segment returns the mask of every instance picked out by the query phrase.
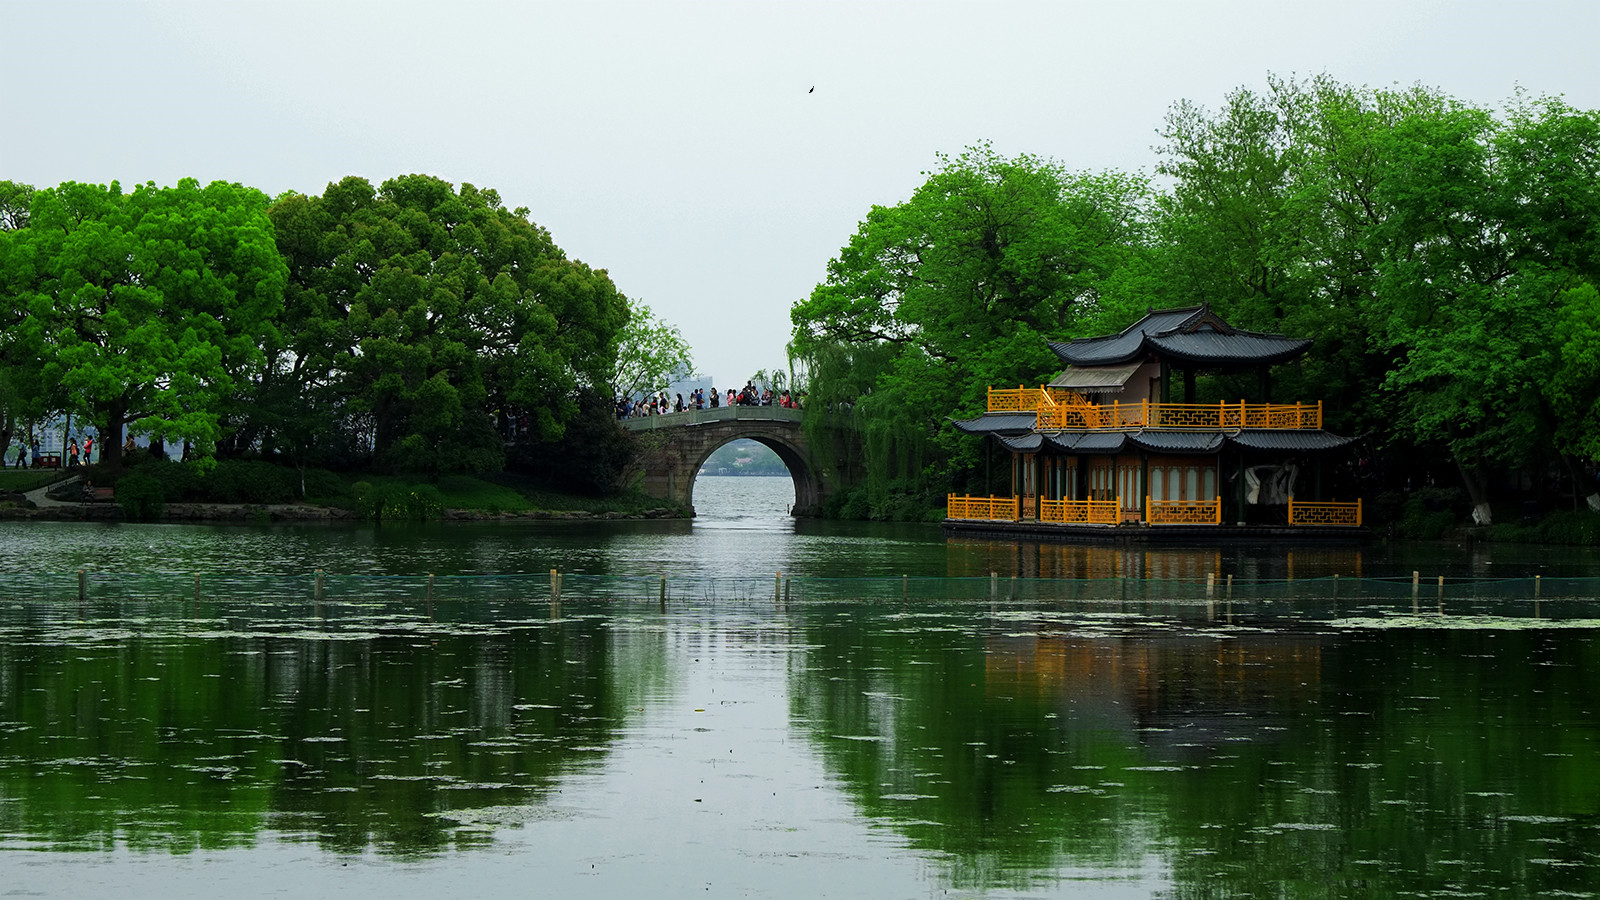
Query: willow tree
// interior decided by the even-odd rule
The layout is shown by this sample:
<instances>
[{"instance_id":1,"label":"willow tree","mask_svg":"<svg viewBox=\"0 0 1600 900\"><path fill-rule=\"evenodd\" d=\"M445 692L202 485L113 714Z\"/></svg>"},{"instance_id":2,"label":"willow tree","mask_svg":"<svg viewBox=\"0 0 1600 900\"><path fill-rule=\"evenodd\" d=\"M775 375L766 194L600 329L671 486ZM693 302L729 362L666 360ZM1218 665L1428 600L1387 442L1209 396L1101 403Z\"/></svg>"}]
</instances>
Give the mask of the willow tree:
<instances>
[{"instance_id":1,"label":"willow tree","mask_svg":"<svg viewBox=\"0 0 1600 900\"><path fill-rule=\"evenodd\" d=\"M874 512L881 514L887 481L901 475L920 480L919 487L935 495L974 462L972 442L958 440L946 424L948 418L982 412L988 385L1037 383L1057 366L1046 340L1073 336L1087 323L1100 321L1107 305L1127 296L1116 291L1142 259L1148 190L1142 178L1128 175L1072 173L1050 160L1024 155L1008 160L981 144L954 158L940 156L941 165L909 199L893 207L873 207L841 253L828 264L826 280L792 308L793 351L811 370L807 408L850 404L868 433L867 477L878 486ZM830 364L832 358L871 359L871 377Z\"/></svg>"}]
</instances>

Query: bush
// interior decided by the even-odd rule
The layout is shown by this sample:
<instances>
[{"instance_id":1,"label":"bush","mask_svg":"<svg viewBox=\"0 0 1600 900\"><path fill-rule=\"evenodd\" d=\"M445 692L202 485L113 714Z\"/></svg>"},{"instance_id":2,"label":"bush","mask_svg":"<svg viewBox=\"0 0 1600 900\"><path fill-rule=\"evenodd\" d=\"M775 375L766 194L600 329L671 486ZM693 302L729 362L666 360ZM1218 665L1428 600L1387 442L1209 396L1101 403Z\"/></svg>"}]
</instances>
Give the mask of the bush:
<instances>
[{"instance_id":1,"label":"bush","mask_svg":"<svg viewBox=\"0 0 1600 900\"><path fill-rule=\"evenodd\" d=\"M1430 540L1444 538L1466 519L1466 495L1460 488L1429 487L1415 491L1404 501L1398 527L1399 536Z\"/></svg>"},{"instance_id":2,"label":"bush","mask_svg":"<svg viewBox=\"0 0 1600 900\"><path fill-rule=\"evenodd\" d=\"M165 497L163 483L157 478L142 471L135 471L120 478L116 484L115 497L127 520L151 520L160 518L164 510Z\"/></svg>"},{"instance_id":3,"label":"bush","mask_svg":"<svg viewBox=\"0 0 1600 900\"><path fill-rule=\"evenodd\" d=\"M443 496L434 485L409 486L403 485L372 484L368 482L359 482L353 485L357 512L364 518L376 521L424 521L440 518L444 508Z\"/></svg>"},{"instance_id":4,"label":"bush","mask_svg":"<svg viewBox=\"0 0 1600 900\"><path fill-rule=\"evenodd\" d=\"M1600 547L1600 515L1585 510L1554 513L1533 524L1507 523L1496 524L1490 530L1490 539L1496 541L1552 544Z\"/></svg>"},{"instance_id":5,"label":"bush","mask_svg":"<svg viewBox=\"0 0 1600 900\"><path fill-rule=\"evenodd\" d=\"M159 485L161 501L166 502L176 502L199 499L198 479L193 469L187 464L164 458L146 458L136 460L128 472L118 479L115 485L120 496L123 483L129 479L138 476L151 479Z\"/></svg>"},{"instance_id":6,"label":"bush","mask_svg":"<svg viewBox=\"0 0 1600 900\"><path fill-rule=\"evenodd\" d=\"M211 502L228 503L291 503L297 498L299 491L298 474L295 470L256 460L224 460L218 462L212 470L200 480L199 488L205 499Z\"/></svg>"}]
</instances>

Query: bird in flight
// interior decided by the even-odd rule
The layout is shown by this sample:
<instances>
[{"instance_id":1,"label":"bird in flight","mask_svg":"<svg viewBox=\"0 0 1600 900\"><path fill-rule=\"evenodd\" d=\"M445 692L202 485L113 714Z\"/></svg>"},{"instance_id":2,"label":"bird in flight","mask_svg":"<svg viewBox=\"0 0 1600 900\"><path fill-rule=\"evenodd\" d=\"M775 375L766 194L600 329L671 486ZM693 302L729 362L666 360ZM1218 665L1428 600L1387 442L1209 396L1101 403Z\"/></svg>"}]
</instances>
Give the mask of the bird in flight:
<instances>
[{"instance_id":1,"label":"bird in flight","mask_svg":"<svg viewBox=\"0 0 1600 900\"><path fill-rule=\"evenodd\" d=\"M808 94L810 93L814 93L815 87L813 86L808 90Z\"/></svg>"}]
</instances>

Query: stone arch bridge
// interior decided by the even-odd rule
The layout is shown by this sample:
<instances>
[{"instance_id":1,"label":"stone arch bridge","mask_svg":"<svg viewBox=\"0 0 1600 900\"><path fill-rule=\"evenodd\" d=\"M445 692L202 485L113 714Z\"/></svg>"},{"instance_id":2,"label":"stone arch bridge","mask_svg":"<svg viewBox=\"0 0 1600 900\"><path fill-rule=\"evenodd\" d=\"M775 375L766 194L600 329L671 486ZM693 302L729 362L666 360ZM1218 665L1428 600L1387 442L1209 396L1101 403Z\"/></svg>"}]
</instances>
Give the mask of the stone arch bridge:
<instances>
[{"instance_id":1,"label":"stone arch bridge","mask_svg":"<svg viewBox=\"0 0 1600 900\"><path fill-rule=\"evenodd\" d=\"M857 456L841 428L826 429L831 445L821 454L801 428L801 410L774 406L735 406L625 419L622 427L636 434L641 447L628 475L641 479L641 488L648 494L692 507L694 478L705 461L718 448L736 439L751 439L772 449L786 466L794 482L796 501L792 513L799 517L818 516L826 499L853 480L848 475Z\"/></svg>"}]
</instances>

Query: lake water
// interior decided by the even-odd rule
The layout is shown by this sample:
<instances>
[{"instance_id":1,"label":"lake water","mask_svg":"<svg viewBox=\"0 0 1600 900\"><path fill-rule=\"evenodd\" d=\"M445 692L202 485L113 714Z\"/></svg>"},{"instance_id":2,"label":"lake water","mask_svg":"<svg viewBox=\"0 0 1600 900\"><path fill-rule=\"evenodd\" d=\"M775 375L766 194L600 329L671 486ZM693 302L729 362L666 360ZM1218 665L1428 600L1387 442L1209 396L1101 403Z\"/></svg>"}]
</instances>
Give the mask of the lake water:
<instances>
[{"instance_id":1,"label":"lake water","mask_svg":"<svg viewBox=\"0 0 1600 900\"><path fill-rule=\"evenodd\" d=\"M1579 599L1498 615L1442 615L1287 602L1030 602L807 600L707 596L595 601L575 592L556 607L545 600L303 602L234 600L0 603L0 894L81 897L616 895L647 897L1600 897L1600 602ZM783 479L700 479L695 522L525 523L396 529L0 523L0 575L45 571L208 573L493 574L562 571L594 576L704 575L899 576L1190 574L1211 567L1254 577L1403 574L1592 576L1593 559L1534 548L1377 547L1127 551L945 540L936 528L792 522L783 515L793 496Z\"/></svg>"}]
</instances>

